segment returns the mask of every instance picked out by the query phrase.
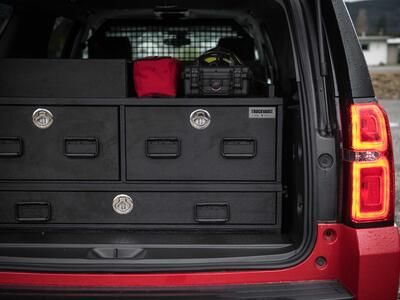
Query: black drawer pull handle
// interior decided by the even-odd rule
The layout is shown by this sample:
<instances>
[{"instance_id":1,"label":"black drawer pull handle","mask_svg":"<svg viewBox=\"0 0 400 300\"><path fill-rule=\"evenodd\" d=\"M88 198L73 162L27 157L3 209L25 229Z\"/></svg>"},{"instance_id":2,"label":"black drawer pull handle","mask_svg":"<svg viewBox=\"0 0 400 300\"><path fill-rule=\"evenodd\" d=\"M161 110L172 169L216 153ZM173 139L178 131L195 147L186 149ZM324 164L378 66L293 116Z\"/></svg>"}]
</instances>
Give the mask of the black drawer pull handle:
<instances>
[{"instance_id":1,"label":"black drawer pull handle","mask_svg":"<svg viewBox=\"0 0 400 300\"><path fill-rule=\"evenodd\" d=\"M195 221L198 223L212 224L216 224L227 223L230 219L230 207L228 203L197 203L195 206Z\"/></svg>"},{"instance_id":2,"label":"black drawer pull handle","mask_svg":"<svg viewBox=\"0 0 400 300\"><path fill-rule=\"evenodd\" d=\"M181 141L177 138L149 138L146 142L146 156L150 158L178 158L181 154Z\"/></svg>"},{"instance_id":3,"label":"black drawer pull handle","mask_svg":"<svg viewBox=\"0 0 400 300\"><path fill-rule=\"evenodd\" d=\"M254 158L257 154L257 140L250 138L224 138L221 143L221 155L226 158Z\"/></svg>"},{"instance_id":4,"label":"black drawer pull handle","mask_svg":"<svg viewBox=\"0 0 400 300\"><path fill-rule=\"evenodd\" d=\"M96 158L99 153L99 143L97 138L65 138L64 143L64 156L71 158Z\"/></svg>"},{"instance_id":5,"label":"black drawer pull handle","mask_svg":"<svg viewBox=\"0 0 400 300\"><path fill-rule=\"evenodd\" d=\"M19 137L1 137L0 140L0 157L18 157L22 156L23 150L23 142L21 138Z\"/></svg>"},{"instance_id":6,"label":"black drawer pull handle","mask_svg":"<svg viewBox=\"0 0 400 300\"><path fill-rule=\"evenodd\" d=\"M16 204L16 217L17 221L22 222L46 222L50 220L51 214L51 208L50 203L46 202L21 202Z\"/></svg>"}]
</instances>

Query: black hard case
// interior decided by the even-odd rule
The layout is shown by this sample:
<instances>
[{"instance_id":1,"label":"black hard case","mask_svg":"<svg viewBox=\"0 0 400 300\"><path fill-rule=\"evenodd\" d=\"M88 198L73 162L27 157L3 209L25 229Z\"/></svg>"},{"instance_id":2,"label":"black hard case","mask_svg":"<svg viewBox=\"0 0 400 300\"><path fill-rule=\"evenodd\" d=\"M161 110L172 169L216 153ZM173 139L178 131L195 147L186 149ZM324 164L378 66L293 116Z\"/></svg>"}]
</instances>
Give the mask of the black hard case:
<instances>
[{"instance_id":1,"label":"black hard case","mask_svg":"<svg viewBox=\"0 0 400 300\"><path fill-rule=\"evenodd\" d=\"M205 96L209 97L224 96L247 96L249 92L249 82L251 74L249 68L240 66L224 67L207 67L194 65L185 67L183 75L184 79L184 92L186 97L200 97Z\"/></svg>"}]
</instances>

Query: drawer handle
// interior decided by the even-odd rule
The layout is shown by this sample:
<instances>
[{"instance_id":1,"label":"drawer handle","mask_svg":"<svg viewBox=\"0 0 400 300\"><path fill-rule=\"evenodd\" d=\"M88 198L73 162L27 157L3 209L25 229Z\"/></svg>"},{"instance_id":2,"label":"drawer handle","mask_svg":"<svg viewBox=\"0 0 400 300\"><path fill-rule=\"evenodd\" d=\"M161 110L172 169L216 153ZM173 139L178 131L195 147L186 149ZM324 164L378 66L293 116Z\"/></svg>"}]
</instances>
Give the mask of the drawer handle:
<instances>
[{"instance_id":1,"label":"drawer handle","mask_svg":"<svg viewBox=\"0 0 400 300\"><path fill-rule=\"evenodd\" d=\"M22 156L23 148L23 142L21 138L19 137L1 137L0 140L0 157L18 157Z\"/></svg>"},{"instance_id":2,"label":"drawer handle","mask_svg":"<svg viewBox=\"0 0 400 300\"><path fill-rule=\"evenodd\" d=\"M46 222L50 220L51 214L51 208L50 203L46 202L20 202L16 204L16 217L17 221L22 222Z\"/></svg>"},{"instance_id":3,"label":"drawer handle","mask_svg":"<svg viewBox=\"0 0 400 300\"><path fill-rule=\"evenodd\" d=\"M197 203L195 206L195 220L197 223L210 224L216 224L227 223L230 219L230 207L228 203Z\"/></svg>"},{"instance_id":4,"label":"drawer handle","mask_svg":"<svg viewBox=\"0 0 400 300\"><path fill-rule=\"evenodd\" d=\"M99 143L97 138L65 138L64 143L64 156L71 158L96 158L99 153Z\"/></svg>"},{"instance_id":5,"label":"drawer handle","mask_svg":"<svg viewBox=\"0 0 400 300\"><path fill-rule=\"evenodd\" d=\"M254 158L257 154L257 140L250 138L224 138L221 143L221 155L226 158Z\"/></svg>"},{"instance_id":6,"label":"drawer handle","mask_svg":"<svg viewBox=\"0 0 400 300\"><path fill-rule=\"evenodd\" d=\"M146 156L150 158L178 158L181 154L181 141L177 138L149 138L146 142Z\"/></svg>"}]
</instances>

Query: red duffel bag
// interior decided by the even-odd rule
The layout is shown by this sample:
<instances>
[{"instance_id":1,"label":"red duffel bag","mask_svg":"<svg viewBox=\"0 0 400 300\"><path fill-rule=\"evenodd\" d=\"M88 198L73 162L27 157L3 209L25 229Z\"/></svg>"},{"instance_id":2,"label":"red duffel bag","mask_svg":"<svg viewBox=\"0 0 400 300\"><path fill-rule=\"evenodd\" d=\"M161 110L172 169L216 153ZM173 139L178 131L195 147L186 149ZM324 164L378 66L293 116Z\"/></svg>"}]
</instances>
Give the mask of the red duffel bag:
<instances>
[{"instance_id":1,"label":"red duffel bag","mask_svg":"<svg viewBox=\"0 0 400 300\"><path fill-rule=\"evenodd\" d=\"M136 93L138 97L176 97L179 79L180 77L180 62L176 59L168 57L150 57L135 61L133 65L133 76Z\"/></svg>"}]
</instances>

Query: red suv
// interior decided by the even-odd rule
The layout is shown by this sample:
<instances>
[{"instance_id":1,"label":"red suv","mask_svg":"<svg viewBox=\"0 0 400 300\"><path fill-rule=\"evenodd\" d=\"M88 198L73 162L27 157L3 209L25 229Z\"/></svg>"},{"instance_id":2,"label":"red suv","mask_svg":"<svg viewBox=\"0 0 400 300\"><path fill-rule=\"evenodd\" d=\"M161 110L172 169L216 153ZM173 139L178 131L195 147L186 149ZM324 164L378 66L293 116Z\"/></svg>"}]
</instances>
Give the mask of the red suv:
<instances>
[{"instance_id":1,"label":"red suv","mask_svg":"<svg viewBox=\"0 0 400 300\"><path fill-rule=\"evenodd\" d=\"M385 300L396 299L399 279L399 233L394 224L394 168L391 137L386 114L376 100L366 64L343 0L160 1L46 0L37 1L0 0L0 298L128 298L213 299L336 299Z\"/></svg>"}]
</instances>

